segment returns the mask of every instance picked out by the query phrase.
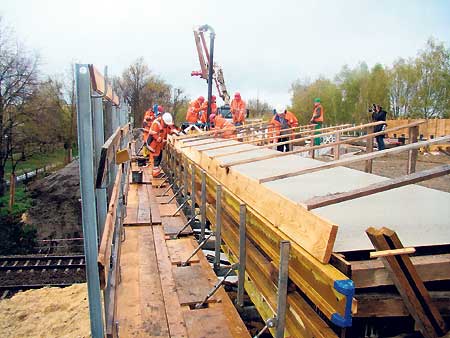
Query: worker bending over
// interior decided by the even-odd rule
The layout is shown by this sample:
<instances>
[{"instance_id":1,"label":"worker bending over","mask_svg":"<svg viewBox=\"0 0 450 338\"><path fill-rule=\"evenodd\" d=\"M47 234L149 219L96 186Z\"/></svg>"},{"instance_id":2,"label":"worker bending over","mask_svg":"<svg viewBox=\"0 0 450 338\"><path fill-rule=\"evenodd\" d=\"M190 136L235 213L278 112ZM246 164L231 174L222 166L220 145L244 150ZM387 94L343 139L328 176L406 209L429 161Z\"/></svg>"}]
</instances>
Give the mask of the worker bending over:
<instances>
[{"instance_id":1,"label":"worker bending over","mask_svg":"<svg viewBox=\"0 0 450 338\"><path fill-rule=\"evenodd\" d=\"M246 109L246 104L244 100L243 101L239 92L235 92L234 99L231 101L230 110L232 114L233 122L235 126L240 126L244 124L245 123Z\"/></svg>"},{"instance_id":2,"label":"worker bending over","mask_svg":"<svg viewBox=\"0 0 450 338\"><path fill-rule=\"evenodd\" d=\"M200 111L202 110L202 106L205 101L204 97L200 96L189 104L188 109L186 115L186 121L189 123L193 124L197 123L200 119Z\"/></svg>"},{"instance_id":3,"label":"worker bending over","mask_svg":"<svg viewBox=\"0 0 450 338\"><path fill-rule=\"evenodd\" d=\"M147 146L153 158L153 168L152 173L153 177L158 177L161 172L160 165L162 158L162 154L164 145L167 139L167 135L171 134L176 132L174 126L172 115L169 113L163 113L154 120L152 124L149 132L149 136L147 142Z\"/></svg>"},{"instance_id":4,"label":"worker bending over","mask_svg":"<svg viewBox=\"0 0 450 338\"><path fill-rule=\"evenodd\" d=\"M315 129L321 129L322 127L323 122L324 118L324 110L322 106L321 107L321 102L320 98L316 98L314 101L314 107L311 120L310 121L311 124L315 124ZM321 142L321 138L314 138L314 146L318 146ZM320 134L320 132L316 130L315 134Z\"/></svg>"},{"instance_id":5,"label":"worker bending over","mask_svg":"<svg viewBox=\"0 0 450 338\"><path fill-rule=\"evenodd\" d=\"M215 136L225 138L231 138L235 135L236 131L236 129L234 125L230 122L225 119L221 114L216 114L212 113L210 116L210 121L211 129L216 130Z\"/></svg>"},{"instance_id":6,"label":"worker bending over","mask_svg":"<svg viewBox=\"0 0 450 338\"><path fill-rule=\"evenodd\" d=\"M288 120L286 116L286 108L278 108L274 110L274 115L270 123L270 127L275 135L273 136L280 136L274 140L274 143L283 142L289 141L289 136L292 132L289 130L291 127ZM290 149L289 144L284 144L282 145L277 145L277 150L281 152L288 152Z\"/></svg>"},{"instance_id":7,"label":"worker bending over","mask_svg":"<svg viewBox=\"0 0 450 338\"><path fill-rule=\"evenodd\" d=\"M207 114L208 100L205 100L202 105L199 114L199 120L203 123L205 124L207 121ZM216 114L217 112L216 96L212 95L211 98L211 114Z\"/></svg>"}]
</instances>

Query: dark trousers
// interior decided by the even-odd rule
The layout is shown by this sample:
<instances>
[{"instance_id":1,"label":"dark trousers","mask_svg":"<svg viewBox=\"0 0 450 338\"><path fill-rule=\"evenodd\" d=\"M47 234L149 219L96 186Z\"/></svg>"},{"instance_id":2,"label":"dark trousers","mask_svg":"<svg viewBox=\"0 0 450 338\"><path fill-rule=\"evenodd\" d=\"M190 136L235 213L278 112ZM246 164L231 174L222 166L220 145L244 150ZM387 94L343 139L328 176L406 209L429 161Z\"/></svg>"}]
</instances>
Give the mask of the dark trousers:
<instances>
[{"instance_id":1,"label":"dark trousers","mask_svg":"<svg viewBox=\"0 0 450 338\"><path fill-rule=\"evenodd\" d=\"M154 167L159 167L160 164L162 160L162 155L163 151L161 150L159 155L158 156L154 156Z\"/></svg>"},{"instance_id":2,"label":"dark trousers","mask_svg":"<svg viewBox=\"0 0 450 338\"><path fill-rule=\"evenodd\" d=\"M288 152L289 150L289 144L286 144L282 145L278 145L277 147L277 151L284 152ZM289 141L289 137L282 137L278 139L278 142L282 142Z\"/></svg>"},{"instance_id":3,"label":"dark trousers","mask_svg":"<svg viewBox=\"0 0 450 338\"><path fill-rule=\"evenodd\" d=\"M376 141L378 146L378 150L381 151L385 149L384 136L385 135L379 135L381 136L376 136Z\"/></svg>"}]
</instances>

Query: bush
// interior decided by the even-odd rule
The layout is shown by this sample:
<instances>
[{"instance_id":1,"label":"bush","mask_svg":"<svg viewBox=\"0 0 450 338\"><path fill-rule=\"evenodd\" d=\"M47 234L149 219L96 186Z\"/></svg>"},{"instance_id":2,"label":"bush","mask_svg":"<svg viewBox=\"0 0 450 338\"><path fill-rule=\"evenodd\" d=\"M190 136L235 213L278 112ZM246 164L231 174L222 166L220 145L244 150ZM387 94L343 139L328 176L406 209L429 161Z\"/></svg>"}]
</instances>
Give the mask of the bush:
<instances>
[{"instance_id":1,"label":"bush","mask_svg":"<svg viewBox=\"0 0 450 338\"><path fill-rule=\"evenodd\" d=\"M37 236L37 231L35 227L23 223L19 215L11 214L4 215L0 215L0 255L6 255L25 254L34 253L37 242L36 240Z\"/></svg>"}]
</instances>

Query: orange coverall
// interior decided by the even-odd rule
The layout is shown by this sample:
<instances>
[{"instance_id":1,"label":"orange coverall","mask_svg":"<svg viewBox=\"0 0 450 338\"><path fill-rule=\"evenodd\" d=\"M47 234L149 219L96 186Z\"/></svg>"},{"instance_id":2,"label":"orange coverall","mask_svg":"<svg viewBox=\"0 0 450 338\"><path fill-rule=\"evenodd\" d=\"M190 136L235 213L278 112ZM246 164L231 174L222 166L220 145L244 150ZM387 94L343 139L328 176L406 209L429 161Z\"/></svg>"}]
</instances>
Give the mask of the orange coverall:
<instances>
[{"instance_id":1,"label":"orange coverall","mask_svg":"<svg viewBox=\"0 0 450 338\"><path fill-rule=\"evenodd\" d=\"M224 118L220 115L217 115L214 120L214 130L224 130L224 132L217 133L216 135L220 137L226 138L230 138L234 136L235 134L235 128L233 124L229 122Z\"/></svg>"},{"instance_id":2,"label":"orange coverall","mask_svg":"<svg viewBox=\"0 0 450 338\"><path fill-rule=\"evenodd\" d=\"M230 109L232 113L233 118L233 122L236 126L237 123L243 124L245 122L246 110L246 104L244 100L240 99L233 99L231 102Z\"/></svg>"},{"instance_id":3,"label":"orange coverall","mask_svg":"<svg viewBox=\"0 0 450 338\"><path fill-rule=\"evenodd\" d=\"M201 106L200 112L201 110L200 120L202 123L206 123L207 121L207 109L208 101L204 101L204 102ZM211 113L217 114L217 105L214 101L212 104L211 102Z\"/></svg>"},{"instance_id":4,"label":"orange coverall","mask_svg":"<svg viewBox=\"0 0 450 338\"><path fill-rule=\"evenodd\" d=\"M197 123L197 122L199 119L199 113L201 110L202 104L197 100L192 101L189 105L186 116L186 121L190 123Z\"/></svg>"},{"instance_id":5,"label":"orange coverall","mask_svg":"<svg viewBox=\"0 0 450 338\"><path fill-rule=\"evenodd\" d=\"M149 109L145 112L143 122L143 127L144 131L143 132L143 141L146 142L148 138L149 133L153 120L154 122L155 116L153 110Z\"/></svg>"}]
</instances>

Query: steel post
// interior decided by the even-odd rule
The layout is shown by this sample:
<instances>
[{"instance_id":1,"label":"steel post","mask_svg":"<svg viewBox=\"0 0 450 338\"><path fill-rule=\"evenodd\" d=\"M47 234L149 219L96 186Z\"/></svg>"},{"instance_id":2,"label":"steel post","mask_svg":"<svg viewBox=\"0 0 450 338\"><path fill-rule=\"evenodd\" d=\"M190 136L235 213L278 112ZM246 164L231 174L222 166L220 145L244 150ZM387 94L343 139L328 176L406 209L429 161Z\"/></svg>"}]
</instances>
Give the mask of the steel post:
<instances>
[{"instance_id":1,"label":"steel post","mask_svg":"<svg viewBox=\"0 0 450 338\"><path fill-rule=\"evenodd\" d=\"M275 338L284 338L285 324L286 311L287 299L288 275L289 256L290 248L290 241L280 241L280 255L279 270L278 283L277 306L277 310L276 333Z\"/></svg>"},{"instance_id":2,"label":"steel post","mask_svg":"<svg viewBox=\"0 0 450 338\"><path fill-rule=\"evenodd\" d=\"M191 217L195 217L196 212L196 208L195 206L196 202L195 189L195 166L193 163L191 166Z\"/></svg>"},{"instance_id":3,"label":"steel post","mask_svg":"<svg viewBox=\"0 0 450 338\"><path fill-rule=\"evenodd\" d=\"M221 216L222 210L222 186L218 184L216 187L216 222L215 245L215 251L214 268L219 270L220 266L220 260L221 238L221 232L222 214Z\"/></svg>"},{"instance_id":4,"label":"steel post","mask_svg":"<svg viewBox=\"0 0 450 338\"><path fill-rule=\"evenodd\" d=\"M98 247L97 232L97 220L95 202L94 175L93 160L94 156L93 151L93 136L91 102L91 88L89 71L87 64L76 64L75 69L77 111L78 127L78 143L79 155L80 185L82 204L82 222L84 241L84 248L86 259L86 270L88 289L89 309L92 338L102 338L104 335L104 328L102 316L99 276L97 262Z\"/></svg>"},{"instance_id":5,"label":"steel post","mask_svg":"<svg viewBox=\"0 0 450 338\"><path fill-rule=\"evenodd\" d=\"M206 221L206 171L202 169L201 174L201 203L200 207L201 225L201 230L200 237L202 241L205 235Z\"/></svg>"},{"instance_id":6,"label":"steel post","mask_svg":"<svg viewBox=\"0 0 450 338\"><path fill-rule=\"evenodd\" d=\"M185 198L186 200L188 197L188 165L188 161L186 157L184 160L184 170L183 177L184 175Z\"/></svg>"},{"instance_id":7,"label":"steel post","mask_svg":"<svg viewBox=\"0 0 450 338\"><path fill-rule=\"evenodd\" d=\"M92 98L93 116L94 145L95 162L94 160L94 171L98 170L100 158L101 149L105 141L104 136L103 106L102 98ZM103 232L103 228L105 223L107 212L107 194L105 188L101 188L95 190L96 199L97 221L98 230L98 234L100 237Z\"/></svg>"},{"instance_id":8,"label":"steel post","mask_svg":"<svg viewBox=\"0 0 450 338\"><path fill-rule=\"evenodd\" d=\"M239 261L238 276L238 280L237 305L243 308L244 302L243 298L244 294L246 262L246 204L240 204L240 210L239 214L240 218L239 227Z\"/></svg>"}]
</instances>

